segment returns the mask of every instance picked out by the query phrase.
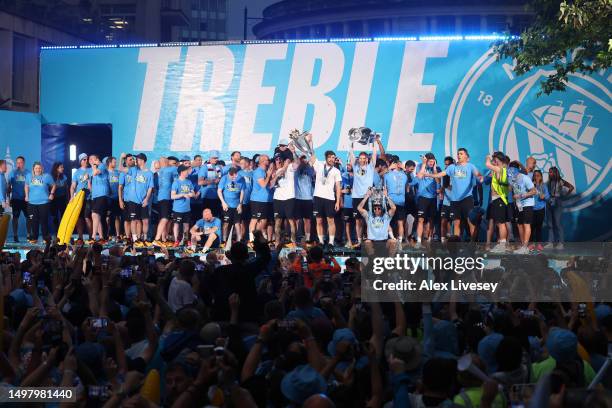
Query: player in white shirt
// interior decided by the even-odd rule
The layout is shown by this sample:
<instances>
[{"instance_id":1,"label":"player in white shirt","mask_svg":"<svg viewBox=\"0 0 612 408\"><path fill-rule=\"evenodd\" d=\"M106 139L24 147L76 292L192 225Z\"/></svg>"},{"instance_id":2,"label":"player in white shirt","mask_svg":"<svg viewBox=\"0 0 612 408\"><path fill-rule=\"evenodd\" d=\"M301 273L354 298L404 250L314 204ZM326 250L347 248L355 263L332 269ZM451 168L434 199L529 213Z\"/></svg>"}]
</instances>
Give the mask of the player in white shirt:
<instances>
[{"instance_id":1,"label":"player in white shirt","mask_svg":"<svg viewBox=\"0 0 612 408\"><path fill-rule=\"evenodd\" d=\"M290 229L290 236L292 244L296 242L296 227L294 210L295 206L295 174L299 161L288 159L283 160L283 156L279 154L275 154L274 158L278 168L275 172L272 180L271 185L275 186L273 196L273 211L275 223L274 228L274 233L276 244L280 243L281 237L281 230L284 218L288 221ZM294 146L289 147L294 153Z\"/></svg>"},{"instance_id":2,"label":"player in white shirt","mask_svg":"<svg viewBox=\"0 0 612 408\"><path fill-rule=\"evenodd\" d=\"M324 231L323 218L327 218L327 223L329 239L329 245L333 246L336 229L334 217L341 207L341 173L335 166L336 154L332 151L325 151L325 162L320 162L314 154L310 160L315 172L314 205L313 215L315 215L318 238L320 243L324 245ZM312 146L312 135L307 135L306 139Z\"/></svg>"}]
</instances>

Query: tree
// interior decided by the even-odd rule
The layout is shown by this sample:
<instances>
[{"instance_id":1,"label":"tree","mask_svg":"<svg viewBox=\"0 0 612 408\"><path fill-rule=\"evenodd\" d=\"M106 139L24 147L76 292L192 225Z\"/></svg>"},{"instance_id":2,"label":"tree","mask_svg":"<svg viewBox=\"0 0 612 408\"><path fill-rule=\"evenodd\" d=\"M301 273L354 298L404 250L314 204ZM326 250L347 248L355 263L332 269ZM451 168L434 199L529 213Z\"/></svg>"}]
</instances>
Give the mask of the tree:
<instances>
[{"instance_id":1,"label":"tree","mask_svg":"<svg viewBox=\"0 0 612 408\"><path fill-rule=\"evenodd\" d=\"M515 64L513 70L518 75L523 75L535 67L551 65L555 71L540 83L542 93L549 94L556 90L565 90L568 74L577 72L587 74L610 67L612 60L612 0L531 0L528 6L535 14L534 22L518 36L507 37L494 43L494 51L498 59L512 58Z\"/></svg>"}]
</instances>

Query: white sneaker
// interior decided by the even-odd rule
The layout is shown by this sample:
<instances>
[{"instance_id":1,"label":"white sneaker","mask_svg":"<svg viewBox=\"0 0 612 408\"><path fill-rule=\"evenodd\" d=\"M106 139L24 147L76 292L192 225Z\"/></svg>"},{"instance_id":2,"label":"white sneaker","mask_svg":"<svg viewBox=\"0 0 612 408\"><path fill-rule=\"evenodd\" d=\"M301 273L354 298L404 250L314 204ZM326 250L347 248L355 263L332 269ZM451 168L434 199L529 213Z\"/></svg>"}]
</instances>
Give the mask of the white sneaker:
<instances>
[{"instance_id":1,"label":"white sneaker","mask_svg":"<svg viewBox=\"0 0 612 408\"><path fill-rule=\"evenodd\" d=\"M556 248L558 250L562 250L564 249L564 245L563 243L559 243Z\"/></svg>"},{"instance_id":2,"label":"white sneaker","mask_svg":"<svg viewBox=\"0 0 612 408\"><path fill-rule=\"evenodd\" d=\"M513 252L515 254L529 254L529 248L525 246L521 246L521 247Z\"/></svg>"},{"instance_id":3,"label":"white sneaker","mask_svg":"<svg viewBox=\"0 0 612 408\"><path fill-rule=\"evenodd\" d=\"M422 243L417 241L417 242L414 247L416 249L420 249L422 247Z\"/></svg>"},{"instance_id":4,"label":"white sneaker","mask_svg":"<svg viewBox=\"0 0 612 408\"><path fill-rule=\"evenodd\" d=\"M550 242L548 243L544 246L544 249L554 249L554 243Z\"/></svg>"},{"instance_id":5,"label":"white sneaker","mask_svg":"<svg viewBox=\"0 0 612 408\"><path fill-rule=\"evenodd\" d=\"M493 247L490 251L492 253L504 253L507 251L506 244L507 243L499 243Z\"/></svg>"}]
</instances>

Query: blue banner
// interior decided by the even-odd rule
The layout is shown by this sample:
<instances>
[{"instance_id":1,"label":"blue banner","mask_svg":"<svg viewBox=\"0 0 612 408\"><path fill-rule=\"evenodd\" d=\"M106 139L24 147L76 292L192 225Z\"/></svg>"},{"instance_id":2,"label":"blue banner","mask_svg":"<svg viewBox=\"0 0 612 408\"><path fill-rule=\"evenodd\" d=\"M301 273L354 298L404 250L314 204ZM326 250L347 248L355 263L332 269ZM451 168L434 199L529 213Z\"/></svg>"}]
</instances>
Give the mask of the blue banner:
<instances>
[{"instance_id":1,"label":"blue banner","mask_svg":"<svg viewBox=\"0 0 612 408\"><path fill-rule=\"evenodd\" d=\"M204 153L218 149L226 160L234 149L246 154L271 151L292 129L311 130L318 154L332 149L344 159L348 148L347 129L366 125L381 134L385 148L407 161L432 150L440 161L444 155L454 155L458 147L468 148L472 162L482 169L485 155L498 149L523 162L532 155L544 172L553 165L559 167L564 178L576 186L576 193L565 201L567 231L575 231L583 239L608 239L610 232L609 223L598 221L598 216L609 214L608 199L611 183L610 129L612 106L610 71L587 75L570 75L567 91L538 97L539 83L548 72L544 68L519 77L513 74L511 61L497 62L490 52L490 41L404 41L227 45L211 46L44 50L41 56L41 115L47 123L112 123L114 153L143 151L155 157L171 153Z\"/></svg>"}]
</instances>

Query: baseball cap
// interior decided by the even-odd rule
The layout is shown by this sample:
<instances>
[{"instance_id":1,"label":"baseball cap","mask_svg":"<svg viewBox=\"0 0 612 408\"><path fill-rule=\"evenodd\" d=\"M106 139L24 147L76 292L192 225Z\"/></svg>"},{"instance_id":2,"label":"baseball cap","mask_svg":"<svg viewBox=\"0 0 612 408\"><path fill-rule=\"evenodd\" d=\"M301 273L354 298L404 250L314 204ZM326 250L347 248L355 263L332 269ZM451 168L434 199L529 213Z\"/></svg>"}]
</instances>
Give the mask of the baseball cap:
<instances>
[{"instance_id":1,"label":"baseball cap","mask_svg":"<svg viewBox=\"0 0 612 408\"><path fill-rule=\"evenodd\" d=\"M219 158L220 155L218 150L211 150L209 153L209 158Z\"/></svg>"},{"instance_id":2,"label":"baseball cap","mask_svg":"<svg viewBox=\"0 0 612 408\"><path fill-rule=\"evenodd\" d=\"M286 145L284 146L288 145L288 139L286 138L281 138L278 143L279 147L281 145Z\"/></svg>"},{"instance_id":3,"label":"baseball cap","mask_svg":"<svg viewBox=\"0 0 612 408\"><path fill-rule=\"evenodd\" d=\"M549 332L546 343L546 346L551 356L558 362L570 361L576 358L578 354L577 350L578 344L577 336L572 332L570 330L558 328L552 328Z\"/></svg>"},{"instance_id":4,"label":"baseball cap","mask_svg":"<svg viewBox=\"0 0 612 408\"><path fill-rule=\"evenodd\" d=\"M78 157L79 161L82 161L83 159L87 159L88 155L85 153L80 153Z\"/></svg>"},{"instance_id":5,"label":"baseball cap","mask_svg":"<svg viewBox=\"0 0 612 408\"><path fill-rule=\"evenodd\" d=\"M327 385L325 379L311 366L307 364L305 365L299 366L283 377L281 384L281 390L283 395L292 402L301 404L309 397L315 394L325 393L327 390Z\"/></svg>"},{"instance_id":6,"label":"baseball cap","mask_svg":"<svg viewBox=\"0 0 612 408\"><path fill-rule=\"evenodd\" d=\"M181 161L189 161L191 160L190 156L186 155L183 155L180 160Z\"/></svg>"}]
</instances>

